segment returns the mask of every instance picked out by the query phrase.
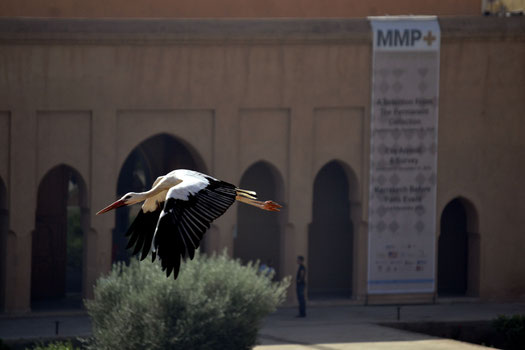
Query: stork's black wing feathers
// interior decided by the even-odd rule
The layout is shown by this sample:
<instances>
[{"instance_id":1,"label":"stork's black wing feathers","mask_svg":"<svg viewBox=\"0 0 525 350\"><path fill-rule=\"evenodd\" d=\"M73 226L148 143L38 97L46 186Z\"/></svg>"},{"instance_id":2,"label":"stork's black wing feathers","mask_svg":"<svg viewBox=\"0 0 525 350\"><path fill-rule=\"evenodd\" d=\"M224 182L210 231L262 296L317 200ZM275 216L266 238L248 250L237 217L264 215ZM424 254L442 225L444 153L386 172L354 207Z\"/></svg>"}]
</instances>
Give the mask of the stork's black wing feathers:
<instances>
[{"instance_id":1,"label":"stork's black wing feathers","mask_svg":"<svg viewBox=\"0 0 525 350\"><path fill-rule=\"evenodd\" d=\"M236 194L236 187L228 183L207 177L209 185L197 192L189 195L187 200L172 198L167 198L163 210L159 218L157 232L153 239L155 255L159 256L163 270L165 270L168 277L173 270L175 280L178 276L182 257L193 259L195 251L199 246L201 241L211 222L220 216L235 202Z\"/></svg>"},{"instance_id":2,"label":"stork's black wing feathers","mask_svg":"<svg viewBox=\"0 0 525 350\"><path fill-rule=\"evenodd\" d=\"M154 212L145 212L141 209L126 233L126 235L129 239L127 246L128 249L133 247L133 256L141 251L142 251L140 260L144 260L148 254L150 250L156 226L163 207L162 202Z\"/></svg>"}]
</instances>

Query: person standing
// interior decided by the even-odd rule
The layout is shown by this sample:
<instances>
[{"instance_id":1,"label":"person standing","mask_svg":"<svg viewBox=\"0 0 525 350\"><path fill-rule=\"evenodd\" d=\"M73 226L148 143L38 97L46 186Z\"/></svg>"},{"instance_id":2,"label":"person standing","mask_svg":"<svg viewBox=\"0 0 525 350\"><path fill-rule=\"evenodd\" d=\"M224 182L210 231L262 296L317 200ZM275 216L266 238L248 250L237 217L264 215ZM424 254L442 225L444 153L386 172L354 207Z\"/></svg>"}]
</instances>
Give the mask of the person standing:
<instances>
[{"instance_id":1,"label":"person standing","mask_svg":"<svg viewBox=\"0 0 525 350\"><path fill-rule=\"evenodd\" d=\"M306 303L305 298L306 276L306 269L304 265L304 256L297 256L297 262L299 266L297 273L296 280L296 287L297 297L299 305L299 314L295 317L306 317Z\"/></svg>"}]
</instances>

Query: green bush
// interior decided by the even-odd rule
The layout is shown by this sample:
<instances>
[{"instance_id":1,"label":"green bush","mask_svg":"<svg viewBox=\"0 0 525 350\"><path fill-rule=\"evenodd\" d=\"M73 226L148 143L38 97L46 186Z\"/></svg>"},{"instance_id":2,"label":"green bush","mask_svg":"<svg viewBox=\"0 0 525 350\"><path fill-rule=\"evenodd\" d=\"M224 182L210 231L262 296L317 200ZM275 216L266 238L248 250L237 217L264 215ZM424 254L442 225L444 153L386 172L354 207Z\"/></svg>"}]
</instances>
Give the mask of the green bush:
<instances>
[{"instance_id":1,"label":"green bush","mask_svg":"<svg viewBox=\"0 0 525 350\"><path fill-rule=\"evenodd\" d=\"M38 345L31 349L33 350L80 350L80 348L78 347L73 346L73 344L69 341L65 342L53 342L46 345Z\"/></svg>"},{"instance_id":2,"label":"green bush","mask_svg":"<svg viewBox=\"0 0 525 350\"><path fill-rule=\"evenodd\" d=\"M250 349L255 345L258 329L264 316L274 311L284 298L291 279L287 278L280 282L272 282L271 276L258 274L258 264L249 264L244 266L237 260L232 260L224 253L220 255L196 255L195 259L183 264L178 279L166 278L158 263L142 262L132 259L130 265L116 264L109 275L98 280L94 292L94 299L86 302L88 312L92 319L93 338L89 348L102 350L108 349Z\"/></svg>"},{"instance_id":3,"label":"green bush","mask_svg":"<svg viewBox=\"0 0 525 350\"><path fill-rule=\"evenodd\" d=\"M509 350L520 350L525 349L525 315L520 315L506 316L502 315L497 318L493 321L493 325L497 332L503 337L504 341L504 349Z\"/></svg>"}]
</instances>

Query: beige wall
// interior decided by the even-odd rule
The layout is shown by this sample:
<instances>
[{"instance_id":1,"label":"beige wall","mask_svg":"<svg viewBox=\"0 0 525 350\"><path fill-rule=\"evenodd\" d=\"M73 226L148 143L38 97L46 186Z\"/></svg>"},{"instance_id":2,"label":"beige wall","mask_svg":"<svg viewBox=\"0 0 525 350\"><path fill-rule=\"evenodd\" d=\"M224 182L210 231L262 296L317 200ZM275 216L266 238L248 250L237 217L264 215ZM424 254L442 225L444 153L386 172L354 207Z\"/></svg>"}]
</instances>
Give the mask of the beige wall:
<instances>
[{"instance_id":1,"label":"beige wall","mask_svg":"<svg viewBox=\"0 0 525 350\"><path fill-rule=\"evenodd\" d=\"M140 142L157 133L168 133L186 142L199 154L210 174L237 184L245 170L260 159L271 163L283 177L287 218L284 243L284 274L295 274L295 257L308 251L307 231L312 215L313 181L321 167L334 158L344 164L356 188L351 188L352 220L356 226L354 250L354 299L366 301L367 219L371 37L366 20L143 21L140 25L135 22L12 20L0 21L0 111L0 135L10 135L9 145L0 147L0 174L8 187L11 234L8 241L6 300L7 311L28 311L30 296L31 236L34 225L37 188L44 175L53 166L64 163L74 167L83 177L88 188L92 228L88 235L86 286L90 286L99 274L110 268L113 213L95 217L93 213L115 199L118 172L127 156ZM438 217L449 200L462 195L472 203L479 216L480 252L480 296L484 299L521 298L525 293L525 264L521 259L525 228L520 216L525 210L525 191L518 181L525 176L525 142L523 138L525 105L525 21L521 18L504 19L441 19L442 31L438 180ZM215 222L208 244L213 249L232 248L237 210L231 210ZM25 32L15 30L23 24Z\"/></svg>"},{"instance_id":2,"label":"beige wall","mask_svg":"<svg viewBox=\"0 0 525 350\"><path fill-rule=\"evenodd\" d=\"M525 296L525 280L516 276L525 276L525 264L520 256L525 243L525 224L520 213L524 213L524 188L522 184L525 173L525 148L523 135L525 130L525 46L522 38L513 40L489 39L482 43L464 38L451 38L442 44L441 59L441 87L440 91L438 173L438 210L442 209L453 197L462 196L473 202L479 218L479 231L481 243L480 295L488 297L506 297Z\"/></svg>"}]
</instances>

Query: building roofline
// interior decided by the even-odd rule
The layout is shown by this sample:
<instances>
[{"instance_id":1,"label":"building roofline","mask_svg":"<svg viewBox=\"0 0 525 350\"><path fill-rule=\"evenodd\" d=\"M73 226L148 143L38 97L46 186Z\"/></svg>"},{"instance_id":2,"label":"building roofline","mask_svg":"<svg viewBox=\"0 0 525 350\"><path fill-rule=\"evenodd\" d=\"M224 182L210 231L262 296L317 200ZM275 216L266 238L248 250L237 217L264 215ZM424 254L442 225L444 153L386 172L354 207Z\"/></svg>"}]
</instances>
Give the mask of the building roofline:
<instances>
[{"instance_id":1,"label":"building roofline","mask_svg":"<svg viewBox=\"0 0 525 350\"><path fill-rule=\"evenodd\" d=\"M345 19L283 19L279 18L259 19L87 19L33 18L16 17L18 18L0 18L0 43L16 42L20 43L47 42L51 43L73 41L77 43L146 43L172 42L185 43L228 42L250 42L257 43L272 42L360 42L367 43L371 42L370 22L365 18ZM467 38L497 38L508 37L525 38L525 16L505 17L439 17L443 40Z\"/></svg>"}]
</instances>

